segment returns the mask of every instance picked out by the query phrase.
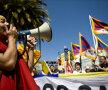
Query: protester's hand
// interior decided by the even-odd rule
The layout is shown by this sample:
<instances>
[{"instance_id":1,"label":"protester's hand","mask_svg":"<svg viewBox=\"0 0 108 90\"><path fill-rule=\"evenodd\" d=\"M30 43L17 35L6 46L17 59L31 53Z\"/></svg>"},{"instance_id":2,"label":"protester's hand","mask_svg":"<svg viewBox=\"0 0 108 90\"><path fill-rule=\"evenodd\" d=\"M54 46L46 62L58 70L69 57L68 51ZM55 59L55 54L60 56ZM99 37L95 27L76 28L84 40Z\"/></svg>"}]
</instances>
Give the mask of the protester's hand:
<instances>
[{"instance_id":1,"label":"protester's hand","mask_svg":"<svg viewBox=\"0 0 108 90\"><path fill-rule=\"evenodd\" d=\"M5 34L9 39L9 37L13 37L13 38L17 39L18 32L17 31L16 27L11 24L10 23L10 27L9 30L7 26L5 26L5 30L4 28L5 32Z\"/></svg>"},{"instance_id":2,"label":"protester's hand","mask_svg":"<svg viewBox=\"0 0 108 90\"><path fill-rule=\"evenodd\" d=\"M36 45L36 43L37 43L35 38L30 36L30 37L27 38L27 44L30 49L34 49Z\"/></svg>"},{"instance_id":3,"label":"protester's hand","mask_svg":"<svg viewBox=\"0 0 108 90\"><path fill-rule=\"evenodd\" d=\"M98 64L94 64L96 63L94 62L91 63L99 69L97 70L101 70L102 69Z\"/></svg>"},{"instance_id":4,"label":"protester's hand","mask_svg":"<svg viewBox=\"0 0 108 90\"><path fill-rule=\"evenodd\" d=\"M1 23L0 21L0 28L4 28L9 24L7 23Z\"/></svg>"},{"instance_id":5,"label":"protester's hand","mask_svg":"<svg viewBox=\"0 0 108 90\"><path fill-rule=\"evenodd\" d=\"M82 73L82 70L80 70L80 73Z\"/></svg>"},{"instance_id":6,"label":"protester's hand","mask_svg":"<svg viewBox=\"0 0 108 90\"><path fill-rule=\"evenodd\" d=\"M107 73L108 72L108 68L106 68Z\"/></svg>"},{"instance_id":7,"label":"protester's hand","mask_svg":"<svg viewBox=\"0 0 108 90\"><path fill-rule=\"evenodd\" d=\"M100 66L94 63L93 65L97 67Z\"/></svg>"},{"instance_id":8,"label":"protester's hand","mask_svg":"<svg viewBox=\"0 0 108 90\"><path fill-rule=\"evenodd\" d=\"M100 70L101 70L101 68L98 64L97 68Z\"/></svg>"},{"instance_id":9,"label":"protester's hand","mask_svg":"<svg viewBox=\"0 0 108 90\"><path fill-rule=\"evenodd\" d=\"M97 67L100 65L95 64L95 61L93 61L92 64Z\"/></svg>"}]
</instances>

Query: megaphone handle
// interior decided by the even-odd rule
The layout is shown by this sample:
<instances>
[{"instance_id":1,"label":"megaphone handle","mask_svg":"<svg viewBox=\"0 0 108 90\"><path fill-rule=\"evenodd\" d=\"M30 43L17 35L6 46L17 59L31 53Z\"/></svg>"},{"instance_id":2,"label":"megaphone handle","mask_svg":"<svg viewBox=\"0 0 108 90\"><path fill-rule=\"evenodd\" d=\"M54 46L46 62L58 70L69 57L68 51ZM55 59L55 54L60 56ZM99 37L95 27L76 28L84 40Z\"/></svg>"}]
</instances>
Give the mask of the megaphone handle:
<instances>
[{"instance_id":1,"label":"megaphone handle","mask_svg":"<svg viewBox=\"0 0 108 90\"><path fill-rule=\"evenodd\" d=\"M28 53L26 49L27 43L27 35L25 34L22 35L24 36L20 38L24 38L22 39L24 44L24 49L22 53L18 55L21 57L23 54L24 56L25 51L27 55L27 62L29 58L29 57Z\"/></svg>"},{"instance_id":2,"label":"megaphone handle","mask_svg":"<svg viewBox=\"0 0 108 90\"><path fill-rule=\"evenodd\" d=\"M40 33L39 28L38 26L38 30L39 38L39 44L40 56L36 62L35 61L34 65L38 62L41 57L41 44Z\"/></svg>"},{"instance_id":3,"label":"megaphone handle","mask_svg":"<svg viewBox=\"0 0 108 90\"><path fill-rule=\"evenodd\" d=\"M36 62L34 63L34 67L35 65L39 60L41 57L41 42L39 38L39 44L40 56Z\"/></svg>"}]
</instances>

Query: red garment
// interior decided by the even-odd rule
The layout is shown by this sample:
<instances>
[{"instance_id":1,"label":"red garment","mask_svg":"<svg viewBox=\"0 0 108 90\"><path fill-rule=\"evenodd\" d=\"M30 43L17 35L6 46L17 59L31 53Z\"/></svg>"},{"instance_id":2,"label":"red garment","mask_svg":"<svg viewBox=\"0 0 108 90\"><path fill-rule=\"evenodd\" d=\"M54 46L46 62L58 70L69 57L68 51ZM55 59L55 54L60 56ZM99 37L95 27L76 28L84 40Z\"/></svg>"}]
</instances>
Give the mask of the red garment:
<instances>
[{"instance_id":1,"label":"red garment","mask_svg":"<svg viewBox=\"0 0 108 90\"><path fill-rule=\"evenodd\" d=\"M39 89L30 73L30 72L24 60L23 59L19 59L21 60L18 60L16 65L15 70L11 71L7 71L0 69L0 90L39 90ZM7 48L7 46L1 42L1 40L0 41L0 52L3 52L1 53L5 52L5 51ZM0 37L1 38L1 34Z\"/></svg>"}]
</instances>

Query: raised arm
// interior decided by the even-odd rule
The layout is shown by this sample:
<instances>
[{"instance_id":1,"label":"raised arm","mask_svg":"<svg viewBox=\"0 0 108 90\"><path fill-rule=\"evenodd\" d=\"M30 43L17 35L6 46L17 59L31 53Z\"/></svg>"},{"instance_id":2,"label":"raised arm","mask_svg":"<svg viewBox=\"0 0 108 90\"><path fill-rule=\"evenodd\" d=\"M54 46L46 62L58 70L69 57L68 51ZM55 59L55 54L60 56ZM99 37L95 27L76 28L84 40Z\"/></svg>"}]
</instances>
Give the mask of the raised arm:
<instances>
[{"instance_id":1,"label":"raised arm","mask_svg":"<svg viewBox=\"0 0 108 90\"><path fill-rule=\"evenodd\" d=\"M8 29L5 25L5 32L1 33L7 36L8 38L8 47L4 53L0 53L0 68L4 70L10 71L14 69L15 67L15 66L17 59L17 53L16 42L17 32L16 28L12 25L10 25L10 29L8 31Z\"/></svg>"},{"instance_id":2,"label":"raised arm","mask_svg":"<svg viewBox=\"0 0 108 90\"><path fill-rule=\"evenodd\" d=\"M28 43L28 51L29 59L27 63L28 69L29 67L30 72L32 72L34 63L34 44L32 44L33 42L37 42L36 41L34 37L29 37L28 40L27 45ZM31 42L31 43L30 43L30 42Z\"/></svg>"},{"instance_id":3,"label":"raised arm","mask_svg":"<svg viewBox=\"0 0 108 90\"><path fill-rule=\"evenodd\" d=\"M108 68L102 68L99 66L98 65L98 69L103 71L108 72Z\"/></svg>"}]
</instances>

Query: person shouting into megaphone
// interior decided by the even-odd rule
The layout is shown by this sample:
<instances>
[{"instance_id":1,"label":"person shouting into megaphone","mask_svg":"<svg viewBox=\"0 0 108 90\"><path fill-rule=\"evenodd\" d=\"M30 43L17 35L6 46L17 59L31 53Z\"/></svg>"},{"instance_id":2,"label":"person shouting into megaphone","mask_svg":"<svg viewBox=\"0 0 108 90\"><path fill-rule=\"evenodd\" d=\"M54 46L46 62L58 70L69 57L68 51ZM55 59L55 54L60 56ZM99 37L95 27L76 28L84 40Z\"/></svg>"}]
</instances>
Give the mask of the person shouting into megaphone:
<instances>
[{"instance_id":1,"label":"person shouting into megaphone","mask_svg":"<svg viewBox=\"0 0 108 90\"><path fill-rule=\"evenodd\" d=\"M8 44L7 49L3 52L0 53L0 68L4 70L9 71L13 70L15 67L15 66L17 59L17 50L16 46L17 32L16 27L15 27L11 24L10 23L10 27L8 30L8 25L9 25L6 21L5 17L1 16L0 17L0 40L4 45L1 46L2 49L6 44L6 40L8 40L9 43Z\"/></svg>"},{"instance_id":2,"label":"person shouting into megaphone","mask_svg":"<svg viewBox=\"0 0 108 90\"><path fill-rule=\"evenodd\" d=\"M10 26L7 22L5 17L4 16L0 16L0 90L31 90L29 89L34 90L38 90L38 88L30 73L31 70L32 72L33 62L34 56L33 58L34 45L29 42L34 42L35 40L35 38L33 37L29 37L28 40L27 45L28 43L28 52L29 58L27 64L21 56L21 59L18 55L18 54L16 46L16 42L18 34L16 27L11 24L10 23ZM8 44L7 45L6 40L8 40ZM9 26L9 29L8 27ZM33 84L30 84L31 83Z\"/></svg>"}]
</instances>

